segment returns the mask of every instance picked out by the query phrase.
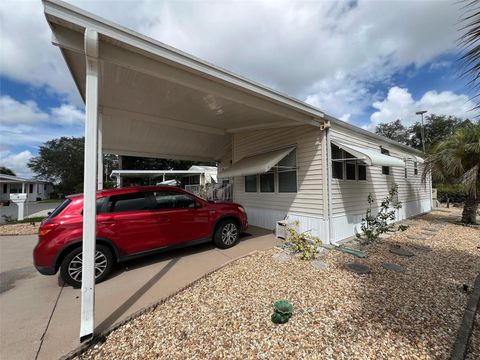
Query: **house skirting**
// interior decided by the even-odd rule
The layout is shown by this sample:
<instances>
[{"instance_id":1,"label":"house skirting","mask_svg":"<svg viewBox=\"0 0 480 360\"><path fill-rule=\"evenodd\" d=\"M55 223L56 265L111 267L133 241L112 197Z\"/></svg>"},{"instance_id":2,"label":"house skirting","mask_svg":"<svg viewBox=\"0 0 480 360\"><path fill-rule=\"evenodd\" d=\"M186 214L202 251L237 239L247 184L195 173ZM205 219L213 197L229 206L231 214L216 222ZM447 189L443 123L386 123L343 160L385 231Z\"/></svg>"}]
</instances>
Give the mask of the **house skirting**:
<instances>
[{"instance_id":1,"label":"house skirting","mask_svg":"<svg viewBox=\"0 0 480 360\"><path fill-rule=\"evenodd\" d=\"M319 237L324 243L328 243L328 219L302 214L272 209L245 207L247 212L250 225L256 226L267 229L275 229L277 221L285 219L291 222L299 220L299 232L308 232L315 236ZM360 231L360 226L364 212L360 213L345 214L332 217L332 242L337 242L355 235L356 231ZM422 199L403 203L403 207L398 210L395 221L399 221L413 216L431 211L431 199Z\"/></svg>"}]
</instances>

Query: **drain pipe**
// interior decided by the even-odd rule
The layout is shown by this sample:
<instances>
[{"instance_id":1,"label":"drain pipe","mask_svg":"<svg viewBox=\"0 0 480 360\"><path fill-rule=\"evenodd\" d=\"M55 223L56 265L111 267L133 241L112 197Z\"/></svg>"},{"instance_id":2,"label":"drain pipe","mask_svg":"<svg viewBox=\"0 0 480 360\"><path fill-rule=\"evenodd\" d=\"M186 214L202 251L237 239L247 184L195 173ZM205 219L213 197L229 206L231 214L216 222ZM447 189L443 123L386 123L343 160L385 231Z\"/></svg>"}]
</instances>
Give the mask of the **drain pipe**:
<instances>
[{"instance_id":1,"label":"drain pipe","mask_svg":"<svg viewBox=\"0 0 480 360\"><path fill-rule=\"evenodd\" d=\"M332 163L331 159L332 157L331 150L330 127L329 123L325 125L326 138L327 158L327 168L326 166L327 174L327 188L328 220L328 241L331 245L338 246L333 240L333 228L332 217L333 213L332 204Z\"/></svg>"}]
</instances>

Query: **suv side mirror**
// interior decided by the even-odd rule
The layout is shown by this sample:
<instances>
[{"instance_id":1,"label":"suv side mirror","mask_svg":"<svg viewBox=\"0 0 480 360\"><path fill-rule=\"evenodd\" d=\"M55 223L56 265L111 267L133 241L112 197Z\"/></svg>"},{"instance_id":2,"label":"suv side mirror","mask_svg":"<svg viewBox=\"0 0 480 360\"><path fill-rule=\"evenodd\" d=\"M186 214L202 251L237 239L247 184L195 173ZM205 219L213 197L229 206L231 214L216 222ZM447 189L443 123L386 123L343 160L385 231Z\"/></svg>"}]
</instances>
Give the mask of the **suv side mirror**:
<instances>
[{"instance_id":1,"label":"suv side mirror","mask_svg":"<svg viewBox=\"0 0 480 360\"><path fill-rule=\"evenodd\" d=\"M203 206L203 204L199 201L195 201L195 208L202 208Z\"/></svg>"}]
</instances>

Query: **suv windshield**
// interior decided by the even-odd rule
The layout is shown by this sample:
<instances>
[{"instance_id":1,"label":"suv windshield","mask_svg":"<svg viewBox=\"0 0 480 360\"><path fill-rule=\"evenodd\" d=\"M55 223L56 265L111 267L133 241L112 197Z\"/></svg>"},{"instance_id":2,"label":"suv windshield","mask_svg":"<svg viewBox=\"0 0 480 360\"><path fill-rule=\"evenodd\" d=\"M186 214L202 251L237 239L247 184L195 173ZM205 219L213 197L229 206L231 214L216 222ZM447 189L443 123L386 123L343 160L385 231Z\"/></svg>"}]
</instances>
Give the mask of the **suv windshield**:
<instances>
[{"instance_id":1,"label":"suv windshield","mask_svg":"<svg viewBox=\"0 0 480 360\"><path fill-rule=\"evenodd\" d=\"M67 198L57 207L54 209L48 217L48 219L54 218L55 217L63 211L68 205L71 201L69 198Z\"/></svg>"}]
</instances>

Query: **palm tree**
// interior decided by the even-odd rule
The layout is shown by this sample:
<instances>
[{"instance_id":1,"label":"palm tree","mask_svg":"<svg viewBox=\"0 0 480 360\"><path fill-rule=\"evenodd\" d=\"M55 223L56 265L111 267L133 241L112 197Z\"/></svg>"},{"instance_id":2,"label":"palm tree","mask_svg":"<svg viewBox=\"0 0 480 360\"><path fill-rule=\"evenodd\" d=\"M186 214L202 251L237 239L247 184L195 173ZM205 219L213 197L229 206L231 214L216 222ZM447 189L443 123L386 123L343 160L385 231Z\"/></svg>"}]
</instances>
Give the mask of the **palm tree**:
<instances>
[{"instance_id":1,"label":"palm tree","mask_svg":"<svg viewBox=\"0 0 480 360\"><path fill-rule=\"evenodd\" d=\"M476 105L474 109L480 109L480 93L479 89L480 83L480 1L476 0L463 0L464 6L462 7L463 15L459 22L463 25L460 29L462 34L459 40L460 47L463 48L464 52L460 59L460 63L463 67L462 76L470 79L469 84L474 93L474 98L476 102Z\"/></svg>"},{"instance_id":2,"label":"palm tree","mask_svg":"<svg viewBox=\"0 0 480 360\"><path fill-rule=\"evenodd\" d=\"M476 224L476 215L479 203L479 199L476 193L480 191L480 123L474 123L461 128L457 129L454 134L436 144L426 159L423 175L424 180L430 171L433 178L440 182L445 182L456 181L464 184L467 192L467 197L464 206L462 216L462 222L472 224Z\"/></svg>"}]
</instances>

